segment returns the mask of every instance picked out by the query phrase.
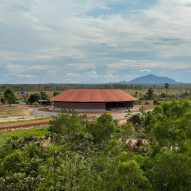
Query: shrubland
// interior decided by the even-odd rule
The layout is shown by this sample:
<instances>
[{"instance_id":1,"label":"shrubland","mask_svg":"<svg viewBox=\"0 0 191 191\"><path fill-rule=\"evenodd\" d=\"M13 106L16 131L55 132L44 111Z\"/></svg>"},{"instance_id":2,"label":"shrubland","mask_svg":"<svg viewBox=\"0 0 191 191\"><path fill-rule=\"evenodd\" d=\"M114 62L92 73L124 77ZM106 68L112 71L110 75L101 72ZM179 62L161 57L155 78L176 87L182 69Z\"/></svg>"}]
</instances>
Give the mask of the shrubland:
<instances>
[{"instance_id":1,"label":"shrubland","mask_svg":"<svg viewBox=\"0 0 191 191\"><path fill-rule=\"evenodd\" d=\"M63 113L53 119L48 130L45 137L38 138L33 136L17 137L13 137L0 146L0 190L13 191L47 191L51 190L56 191L138 191L160 191L164 190L173 191L187 191L191 190L191 108L191 102L187 100L167 102L158 106L151 112L133 116L126 126L119 127L116 121L107 113L102 114L95 122L91 122L84 116L80 116L73 112ZM133 140L144 140L146 144L138 144L132 145Z\"/></svg>"}]
</instances>

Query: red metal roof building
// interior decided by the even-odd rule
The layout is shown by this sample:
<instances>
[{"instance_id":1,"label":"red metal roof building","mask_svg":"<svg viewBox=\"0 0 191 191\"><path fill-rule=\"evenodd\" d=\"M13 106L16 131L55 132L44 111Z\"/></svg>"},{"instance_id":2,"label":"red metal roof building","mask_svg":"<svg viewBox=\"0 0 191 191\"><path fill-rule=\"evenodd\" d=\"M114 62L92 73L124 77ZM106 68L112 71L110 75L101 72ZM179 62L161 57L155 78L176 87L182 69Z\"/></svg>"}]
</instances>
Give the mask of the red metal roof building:
<instances>
[{"instance_id":1,"label":"red metal roof building","mask_svg":"<svg viewBox=\"0 0 191 191\"><path fill-rule=\"evenodd\" d=\"M132 96L121 90L115 89L73 89L69 90L66 90L62 93L56 96L51 99L54 103L55 110L72 109L81 112L93 112L98 111L100 112L108 110L126 109L134 106L133 105L133 104L137 99Z\"/></svg>"}]
</instances>

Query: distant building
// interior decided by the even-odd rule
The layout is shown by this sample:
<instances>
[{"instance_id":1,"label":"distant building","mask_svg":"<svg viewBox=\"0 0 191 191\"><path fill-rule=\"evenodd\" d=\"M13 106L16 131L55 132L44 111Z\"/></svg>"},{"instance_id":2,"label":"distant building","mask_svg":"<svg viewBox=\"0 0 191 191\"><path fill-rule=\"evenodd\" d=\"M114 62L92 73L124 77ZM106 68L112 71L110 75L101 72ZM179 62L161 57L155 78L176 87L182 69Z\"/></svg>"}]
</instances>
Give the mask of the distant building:
<instances>
[{"instance_id":1,"label":"distant building","mask_svg":"<svg viewBox=\"0 0 191 191\"><path fill-rule=\"evenodd\" d=\"M50 104L50 100L41 100L41 99L38 101L39 105L44 106L46 106Z\"/></svg>"},{"instance_id":2,"label":"distant building","mask_svg":"<svg viewBox=\"0 0 191 191\"><path fill-rule=\"evenodd\" d=\"M21 90L18 94L18 95L23 96L29 95L27 94L29 93L25 90Z\"/></svg>"},{"instance_id":3,"label":"distant building","mask_svg":"<svg viewBox=\"0 0 191 191\"><path fill-rule=\"evenodd\" d=\"M125 92L121 90L115 89L73 89L69 90L66 90L62 93L52 98L51 101L53 101L55 110L60 111L64 110L65 109L70 109L74 110L78 112L100 112L116 110L122 110L126 109L131 108L133 107L134 103L137 99Z\"/></svg>"}]
</instances>

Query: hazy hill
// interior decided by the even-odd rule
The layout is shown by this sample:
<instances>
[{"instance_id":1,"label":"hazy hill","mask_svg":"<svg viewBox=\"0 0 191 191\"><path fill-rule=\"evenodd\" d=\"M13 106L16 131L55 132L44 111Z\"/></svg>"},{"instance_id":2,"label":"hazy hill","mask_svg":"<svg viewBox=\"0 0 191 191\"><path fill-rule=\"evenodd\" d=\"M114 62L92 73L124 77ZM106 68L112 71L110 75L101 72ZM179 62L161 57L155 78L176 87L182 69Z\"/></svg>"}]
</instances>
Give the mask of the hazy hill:
<instances>
[{"instance_id":1,"label":"hazy hill","mask_svg":"<svg viewBox=\"0 0 191 191\"><path fill-rule=\"evenodd\" d=\"M172 84L182 84L179 82L177 82L173 79L166 77L161 77L150 74L148 75L136 78L128 82L127 81L126 84L163 84L167 83ZM125 83L125 82L125 81L121 81L121 82L118 82L118 83L122 84L120 83L122 82L124 85Z\"/></svg>"},{"instance_id":2,"label":"hazy hill","mask_svg":"<svg viewBox=\"0 0 191 191\"><path fill-rule=\"evenodd\" d=\"M151 75L148 75L140 77L137 78L128 82L128 83L133 84L162 84L167 83L172 84L176 84L178 83L174 80L170 78L166 77L161 77L150 74Z\"/></svg>"}]
</instances>

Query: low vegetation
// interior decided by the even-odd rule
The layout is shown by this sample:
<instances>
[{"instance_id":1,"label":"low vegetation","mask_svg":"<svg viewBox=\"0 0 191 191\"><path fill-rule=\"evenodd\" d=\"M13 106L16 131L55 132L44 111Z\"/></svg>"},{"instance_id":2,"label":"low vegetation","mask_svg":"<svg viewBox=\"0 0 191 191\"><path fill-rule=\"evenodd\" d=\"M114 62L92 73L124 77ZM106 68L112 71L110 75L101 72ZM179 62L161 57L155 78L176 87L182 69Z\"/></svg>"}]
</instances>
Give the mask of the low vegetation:
<instances>
[{"instance_id":1,"label":"low vegetation","mask_svg":"<svg viewBox=\"0 0 191 191\"><path fill-rule=\"evenodd\" d=\"M15 116L22 116L27 115L26 110L27 108L24 106L19 106L21 107L15 106L16 105L10 107L10 106L5 105L1 105L0 108L0 118L3 118Z\"/></svg>"},{"instance_id":2,"label":"low vegetation","mask_svg":"<svg viewBox=\"0 0 191 191\"><path fill-rule=\"evenodd\" d=\"M132 117L126 126L119 127L109 114L105 113L94 122L89 122L85 117L79 116L73 112L61 114L52 121L45 137L30 136L22 137L13 137L0 146L0 190L13 191L50 191L48 190L59 191L129 191L160 191L164 190L173 191L186 191L191 190L191 104L190 100L182 100L165 103L156 107L153 112L145 113L138 115Z\"/></svg>"},{"instance_id":3,"label":"low vegetation","mask_svg":"<svg viewBox=\"0 0 191 191\"><path fill-rule=\"evenodd\" d=\"M5 131L0 132L0 144L2 144L6 142L6 141L10 139L14 139L15 137L20 138L22 138L28 136L33 136L39 138L44 138L45 136L48 131L48 126L44 126L42 127L38 127L30 129L21 130L11 131Z\"/></svg>"}]
</instances>

